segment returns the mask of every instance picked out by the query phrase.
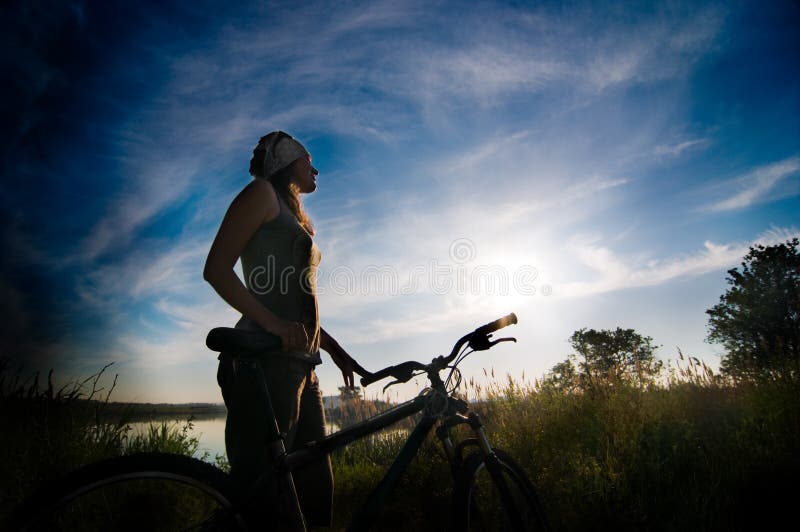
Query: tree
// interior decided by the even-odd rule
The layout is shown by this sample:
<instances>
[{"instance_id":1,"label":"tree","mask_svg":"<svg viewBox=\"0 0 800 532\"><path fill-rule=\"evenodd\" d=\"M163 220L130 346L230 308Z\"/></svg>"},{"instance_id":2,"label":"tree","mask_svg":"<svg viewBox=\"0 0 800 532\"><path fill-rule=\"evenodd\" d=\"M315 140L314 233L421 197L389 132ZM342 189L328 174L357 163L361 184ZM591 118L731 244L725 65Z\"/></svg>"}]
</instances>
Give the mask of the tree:
<instances>
[{"instance_id":1,"label":"tree","mask_svg":"<svg viewBox=\"0 0 800 532\"><path fill-rule=\"evenodd\" d=\"M800 242L795 238L784 243L770 246L757 245L750 248L739 268L729 269L726 280L730 287L720 298L720 302L706 312L709 316L709 333L706 341L723 345L726 351L720 367L722 373L737 378L771 379L781 375L797 375L800 368L800 254L797 249Z\"/></svg>"},{"instance_id":2,"label":"tree","mask_svg":"<svg viewBox=\"0 0 800 532\"><path fill-rule=\"evenodd\" d=\"M570 393L582 387L582 383L574 362L574 355L570 355L567 359L553 366L546 374L543 381L545 385L562 392Z\"/></svg>"},{"instance_id":3,"label":"tree","mask_svg":"<svg viewBox=\"0 0 800 532\"><path fill-rule=\"evenodd\" d=\"M597 330L584 328L574 332L569 340L578 355L584 358L579 365L584 377L597 378L606 378L610 377L629 378L637 377L641 379L652 374L654 358L654 353L658 346L651 345L653 340L650 336L642 336L633 329L623 329L618 327L614 330Z\"/></svg>"},{"instance_id":4,"label":"tree","mask_svg":"<svg viewBox=\"0 0 800 532\"><path fill-rule=\"evenodd\" d=\"M356 399L360 399L361 395L361 387L355 387L351 388L348 386L341 386L338 387L340 399L343 402L350 401Z\"/></svg>"}]
</instances>

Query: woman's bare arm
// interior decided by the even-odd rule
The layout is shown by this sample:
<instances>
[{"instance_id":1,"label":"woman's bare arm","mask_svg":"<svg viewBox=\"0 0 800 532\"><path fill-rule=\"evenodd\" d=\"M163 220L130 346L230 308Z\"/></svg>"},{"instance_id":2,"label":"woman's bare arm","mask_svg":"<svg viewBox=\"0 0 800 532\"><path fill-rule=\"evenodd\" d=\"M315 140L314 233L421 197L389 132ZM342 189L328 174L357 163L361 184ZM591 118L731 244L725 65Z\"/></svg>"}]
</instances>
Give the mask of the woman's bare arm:
<instances>
[{"instance_id":1,"label":"woman's bare arm","mask_svg":"<svg viewBox=\"0 0 800 532\"><path fill-rule=\"evenodd\" d=\"M330 354L332 359L342 372L346 387L354 388L354 372L362 376L371 374L357 363L340 345L329 333L320 327L320 348L324 350Z\"/></svg>"},{"instance_id":2,"label":"woman's bare arm","mask_svg":"<svg viewBox=\"0 0 800 532\"><path fill-rule=\"evenodd\" d=\"M278 200L270 182L255 179L233 200L223 220L209 252L204 268L203 277L228 304L248 318L260 325L264 329L281 337L285 350L306 350L308 345L308 336L300 323L283 321L257 300L247 289L233 270L235 264L250 238L263 223L277 217L279 210Z\"/></svg>"}]
</instances>

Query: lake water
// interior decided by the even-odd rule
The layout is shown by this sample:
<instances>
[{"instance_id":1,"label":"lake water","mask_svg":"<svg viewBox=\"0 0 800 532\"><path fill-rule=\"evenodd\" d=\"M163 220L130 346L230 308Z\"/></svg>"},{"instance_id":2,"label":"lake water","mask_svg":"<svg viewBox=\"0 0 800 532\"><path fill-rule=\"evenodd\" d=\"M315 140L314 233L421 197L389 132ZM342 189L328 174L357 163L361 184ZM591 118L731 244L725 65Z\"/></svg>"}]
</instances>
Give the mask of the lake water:
<instances>
[{"instance_id":1,"label":"lake water","mask_svg":"<svg viewBox=\"0 0 800 532\"><path fill-rule=\"evenodd\" d=\"M224 439L225 417L198 420L196 419L192 421L193 428L191 434L199 439L199 454L203 454L206 450L209 454L209 460L213 461L215 455L225 456L225 443ZM147 432L151 424L160 424L161 420L148 421L131 423L133 433L140 434ZM177 422L177 427L182 427L186 420ZM168 424L174 425L176 422L167 420Z\"/></svg>"},{"instance_id":2,"label":"lake water","mask_svg":"<svg viewBox=\"0 0 800 532\"><path fill-rule=\"evenodd\" d=\"M207 451L209 455L209 461L213 461L216 455L225 456L225 440L224 436L225 422L225 417L222 417L191 421L193 425L192 434L199 439L199 454L201 455ZM139 434L146 433L152 423L160 425L161 421L155 420L156 421L136 422L131 424L133 432ZM326 432L329 434L340 429L337 425L331 423L326 426ZM179 421L178 426L182 428L184 421Z\"/></svg>"}]
</instances>

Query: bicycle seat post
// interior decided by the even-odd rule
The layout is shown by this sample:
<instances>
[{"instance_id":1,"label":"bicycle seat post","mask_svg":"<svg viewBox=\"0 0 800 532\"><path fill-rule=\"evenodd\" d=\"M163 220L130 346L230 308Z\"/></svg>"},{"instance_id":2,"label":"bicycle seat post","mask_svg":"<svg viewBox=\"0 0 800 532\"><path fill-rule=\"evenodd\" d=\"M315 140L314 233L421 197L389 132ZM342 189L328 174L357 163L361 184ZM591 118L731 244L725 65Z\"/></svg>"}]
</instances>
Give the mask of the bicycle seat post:
<instances>
[{"instance_id":1,"label":"bicycle seat post","mask_svg":"<svg viewBox=\"0 0 800 532\"><path fill-rule=\"evenodd\" d=\"M244 371L258 394L257 398L262 410L262 415L267 424L267 432L264 443L271 458L272 469L266 472L256 481L256 485L269 482L271 478L281 483L282 491L290 529L297 532L307 532L305 520L302 512L291 472L281 467L282 463L286 456L286 450L285 443L276 418L269 391L260 365L252 359L242 358L239 365L240 379Z\"/></svg>"}]
</instances>

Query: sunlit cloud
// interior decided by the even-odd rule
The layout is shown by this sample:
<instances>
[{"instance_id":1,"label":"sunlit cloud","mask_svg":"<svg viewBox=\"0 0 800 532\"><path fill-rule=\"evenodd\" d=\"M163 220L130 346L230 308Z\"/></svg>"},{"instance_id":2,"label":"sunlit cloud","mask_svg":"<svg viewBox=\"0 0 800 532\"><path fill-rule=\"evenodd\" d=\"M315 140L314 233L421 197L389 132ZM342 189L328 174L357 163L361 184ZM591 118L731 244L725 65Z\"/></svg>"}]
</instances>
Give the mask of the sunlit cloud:
<instances>
[{"instance_id":1,"label":"sunlit cloud","mask_svg":"<svg viewBox=\"0 0 800 532\"><path fill-rule=\"evenodd\" d=\"M772 200L800 193L797 182L787 189L780 190L778 186L800 176L800 156L793 156L783 160L759 167L746 174L728 181L724 186L728 189L734 189L738 191L727 198L708 205L703 209L713 212L719 212L743 209L760 202Z\"/></svg>"},{"instance_id":2,"label":"sunlit cloud","mask_svg":"<svg viewBox=\"0 0 800 532\"><path fill-rule=\"evenodd\" d=\"M690 277L695 277L714 271L723 271L738 264L752 245L774 245L800 236L800 230L793 228L773 228L749 242L736 242L720 244L709 241L704 242L703 249L692 253L660 259L644 259L618 255L612 250L601 245L576 243L572 246L574 255L592 272L593 280L587 281L565 281L555 286L554 295L568 298L583 297L601 293L660 285L673 280Z\"/></svg>"},{"instance_id":3,"label":"sunlit cloud","mask_svg":"<svg viewBox=\"0 0 800 532\"><path fill-rule=\"evenodd\" d=\"M130 334L120 337L115 347L120 356L125 358L127 362L134 367L147 369L178 366L189 363L205 363L212 366L215 358L212 352L205 347L205 340L208 333L212 328L220 326L232 326L238 314L232 309L212 303L201 304L195 301L189 305L176 303L162 298L156 302L155 308L176 326L168 334L147 336Z\"/></svg>"},{"instance_id":4,"label":"sunlit cloud","mask_svg":"<svg viewBox=\"0 0 800 532\"><path fill-rule=\"evenodd\" d=\"M686 151L692 149L697 149L708 144L710 139L704 138L689 140L674 144L663 144L655 147L654 152L656 155L665 156L678 157Z\"/></svg>"}]
</instances>

